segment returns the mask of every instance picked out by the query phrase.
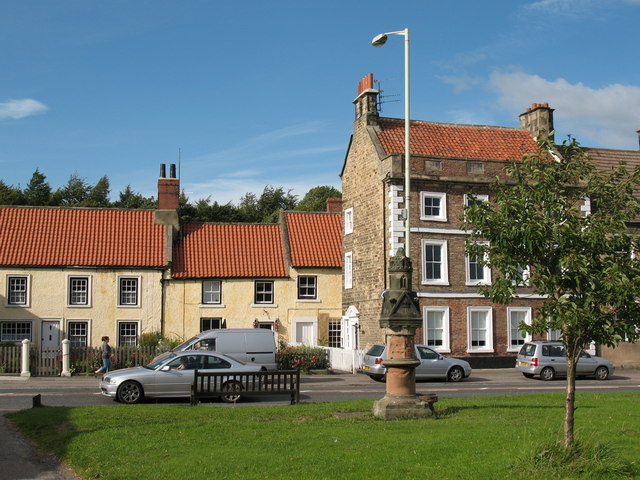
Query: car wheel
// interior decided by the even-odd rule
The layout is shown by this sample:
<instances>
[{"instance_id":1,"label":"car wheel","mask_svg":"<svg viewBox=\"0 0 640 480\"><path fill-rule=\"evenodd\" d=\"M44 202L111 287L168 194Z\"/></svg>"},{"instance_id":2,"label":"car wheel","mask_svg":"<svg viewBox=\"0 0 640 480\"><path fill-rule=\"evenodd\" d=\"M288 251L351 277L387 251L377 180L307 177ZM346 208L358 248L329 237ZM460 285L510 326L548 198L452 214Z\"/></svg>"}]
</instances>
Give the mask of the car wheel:
<instances>
[{"instance_id":1,"label":"car wheel","mask_svg":"<svg viewBox=\"0 0 640 480\"><path fill-rule=\"evenodd\" d=\"M386 375L373 375L369 377L371 378L371 379L377 382L385 382L386 380Z\"/></svg>"},{"instance_id":2,"label":"car wheel","mask_svg":"<svg viewBox=\"0 0 640 480\"><path fill-rule=\"evenodd\" d=\"M523 376L527 378L533 378L534 376L533 374L522 372Z\"/></svg>"},{"instance_id":3,"label":"car wheel","mask_svg":"<svg viewBox=\"0 0 640 480\"><path fill-rule=\"evenodd\" d=\"M133 381L124 381L118 388L116 397L119 402L127 404L135 404L140 402L144 397L143 389L141 385L137 382Z\"/></svg>"},{"instance_id":4,"label":"car wheel","mask_svg":"<svg viewBox=\"0 0 640 480\"><path fill-rule=\"evenodd\" d=\"M548 381L550 381L554 379L556 375L554 369L550 367L546 367L540 372L540 376L543 380Z\"/></svg>"},{"instance_id":5,"label":"car wheel","mask_svg":"<svg viewBox=\"0 0 640 480\"><path fill-rule=\"evenodd\" d=\"M464 372L462 368L458 366L453 366L449 371L447 375L447 377L448 381L453 382L457 382L461 381L464 377Z\"/></svg>"},{"instance_id":6,"label":"car wheel","mask_svg":"<svg viewBox=\"0 0 640 480\"><path fill-rule=\"evenodd\" d=\"M220 398L225 402L228 403L234 403L240 400L241 396L238 392L243 389L242 384L238 381L227 381L223 386L223 392L231 392L223 394Z\"/></svg>"},{"instance_id":7,"label":"car wheel","mask_svg":"<svg viewBox=\"0 0 640 480\"><path fill-rule=\"evenodd\" d=\"M609 375L609 371L607 367L603 366L599 366L595 371L595 378L598 380L605 380L607 379Z\"/></svg>"}]
</instances>

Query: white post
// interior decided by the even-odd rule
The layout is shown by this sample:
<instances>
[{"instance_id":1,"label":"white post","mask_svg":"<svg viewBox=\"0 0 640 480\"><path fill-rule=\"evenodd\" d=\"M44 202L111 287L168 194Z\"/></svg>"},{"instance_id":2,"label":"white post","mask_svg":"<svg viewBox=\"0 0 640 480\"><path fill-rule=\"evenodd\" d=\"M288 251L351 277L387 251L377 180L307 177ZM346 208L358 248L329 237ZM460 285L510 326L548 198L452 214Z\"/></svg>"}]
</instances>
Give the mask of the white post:
<instances>
[{"instance_id":1,"label":"white post","mask_svg":"<svg viewBox=\"0 0 640 480\"><path fill-rule=\"evenodd\" d=\"M65 376L67 377L71 376L70 367L70 340L64 339L62 342L62 369L61 376Z\"/></svg>"},{"instance_id":2,"label":"white post","mask_svg":"<svg viewBox=\"0 0 640 480\"><path fill-rule=\"evenodd\" d=\"M28 339L24 339L22 342L21 368L22 370L20 375L24 377L31 377L29 361L30 363L30 342Z\"/></svg>"}]
</instances>

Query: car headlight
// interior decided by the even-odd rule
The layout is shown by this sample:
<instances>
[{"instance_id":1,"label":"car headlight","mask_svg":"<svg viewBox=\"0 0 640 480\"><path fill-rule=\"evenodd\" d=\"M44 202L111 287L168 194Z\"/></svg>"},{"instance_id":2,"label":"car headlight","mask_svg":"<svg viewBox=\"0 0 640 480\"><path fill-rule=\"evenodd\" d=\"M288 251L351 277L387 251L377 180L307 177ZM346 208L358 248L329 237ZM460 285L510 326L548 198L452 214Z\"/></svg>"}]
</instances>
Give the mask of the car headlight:
<instances>
[{"instance_id":1,"label":"car headlight","mask_svg":"<svg viewBox=\"0 0 640 480\"><path fill-rule=\"evenodd\" d=\"M106 379L107 383L112 384L116 384L117 382L118 381L114 378L108 378Z\"/></svg>"}]
</instances>

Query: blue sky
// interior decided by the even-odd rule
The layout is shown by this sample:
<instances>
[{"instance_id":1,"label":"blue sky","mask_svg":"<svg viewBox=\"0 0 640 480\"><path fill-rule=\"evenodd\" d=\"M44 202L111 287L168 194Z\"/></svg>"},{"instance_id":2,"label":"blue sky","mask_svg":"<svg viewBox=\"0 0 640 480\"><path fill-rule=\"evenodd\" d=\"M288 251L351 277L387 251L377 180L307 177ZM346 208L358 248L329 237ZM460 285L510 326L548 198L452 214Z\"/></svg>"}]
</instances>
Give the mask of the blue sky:
<instances>
[{"instance_id":1,"label":"blue sky","mask_svg":"<svg viewBox=\"0 0 640 480\"><path fill-rule=\"evenodd\" d=\"M3 0L0 4L0 177L6 184L25 186L37 167L55 190L76 174L92 184L105 174L111 181L112 199L128 184L144 195L155 195L160 163L177 163L180 151L182 188L192 200L209 196L220 203L237 202L246 191L260 194L265 186L283 187L302 197L311 186L340 184L339 176L352 128L357 81L371 71L388 97L382 115L403 118L403 44L401 36L392 36L382 49L369 45L375 34L411 28L411 105L412 119L518 127L518 115L533 103L548 103L555 109L556 139L571 135L584 145L637 150L640 121L640 0L561 0L335 1L278 0L233 2L192 0Z\"/></svg>"}]
</instances>

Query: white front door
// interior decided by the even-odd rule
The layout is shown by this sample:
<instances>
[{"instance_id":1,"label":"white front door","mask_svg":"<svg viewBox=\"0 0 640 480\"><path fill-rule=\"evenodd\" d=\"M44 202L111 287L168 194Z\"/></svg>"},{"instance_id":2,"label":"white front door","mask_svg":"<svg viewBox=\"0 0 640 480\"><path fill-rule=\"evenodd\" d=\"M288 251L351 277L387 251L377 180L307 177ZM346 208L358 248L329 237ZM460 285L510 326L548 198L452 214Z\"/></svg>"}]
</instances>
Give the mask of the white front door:
<instances>
[{"instance_id":1,"label":"white front door","mask_svg":"<svg viewBox=\"0 0 640 480\"><path fill-rule=\"evenodd\" d=\"M315 336L313 331L315 331L313 322L309 322L297 321L296 324L296 343L309 346L314 345Z\"/></svg>"},{"instance_id":2,"label":"white front door","mask_svg":"<svg viewBox=\"0 0 640 480\"><path fill-rule=\"evenodd\" d=\"M60 343L60 320L43 320L41 324L41 349L44 350L59 349L61 344Z\"/></svg>"}]
</instances>

